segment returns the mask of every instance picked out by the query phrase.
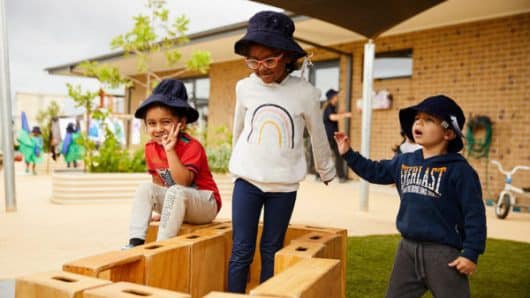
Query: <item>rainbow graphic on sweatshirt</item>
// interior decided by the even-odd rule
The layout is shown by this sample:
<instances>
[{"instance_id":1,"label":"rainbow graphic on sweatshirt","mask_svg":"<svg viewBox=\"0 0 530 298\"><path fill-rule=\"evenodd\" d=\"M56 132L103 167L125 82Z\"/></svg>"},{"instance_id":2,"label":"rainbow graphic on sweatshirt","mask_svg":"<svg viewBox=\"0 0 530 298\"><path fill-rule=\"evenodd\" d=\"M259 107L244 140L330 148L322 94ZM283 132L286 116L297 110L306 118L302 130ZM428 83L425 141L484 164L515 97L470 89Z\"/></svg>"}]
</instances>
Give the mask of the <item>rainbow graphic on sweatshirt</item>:
<instances>
[{"instance_id":1,"label":"rainbow graphic on sweatshirt","mask_svg":"<svg viewBox=\"0 0 530 298\"><path fill-rule=\"evenodd\" d=\"M251 129L248 135L247 140L249 143L260 144L262 140L263 133L265 129L272 129L276 134L277 142L280 148L281 147L285 146L292 149L294 148L294 123L292 117L286 109L278 105L272 104L264 104L257 107L252 114L251 123Z\"/></svg>"}]
</instances>

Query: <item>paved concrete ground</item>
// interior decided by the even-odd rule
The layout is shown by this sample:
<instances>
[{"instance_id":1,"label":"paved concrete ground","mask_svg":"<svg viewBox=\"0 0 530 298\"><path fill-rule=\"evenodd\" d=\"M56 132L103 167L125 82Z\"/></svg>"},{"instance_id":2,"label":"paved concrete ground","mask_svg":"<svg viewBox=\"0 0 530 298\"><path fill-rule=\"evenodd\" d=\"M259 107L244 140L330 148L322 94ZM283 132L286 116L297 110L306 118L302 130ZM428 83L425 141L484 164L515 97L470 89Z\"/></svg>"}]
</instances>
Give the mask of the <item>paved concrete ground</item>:
<instances>
[{"instance_id":1,"label":"paved concrete ground","mask_svg":"<svg viewBox=\"0 0 530 298\"><path fill-rule=\"evenodd\" d=\"M127 240L127 230L130 214L130 201L119 203L98 203L78 205L58 205L50 202L51 192L51 177L47 175L31 176L25 175L17 164L16 186L18 210L7 214L4 209L5 205L3 172L0 171L1 180L0 185L0 280L9 279L25 274L60 269L63 263L82 257L120 248ZM358 196L359 182L350 182L343 184L331 183L328 187L309 176L302 184L299 192L292 223L300 223L347 228L350 235L361 235L397 233L394 222L398 206L398 199L394 188L390 186L370 186L370 212L358 212ZM510 214L506 220L499 220L494 216L492 208L488 206L488 237L530 242L530 214ZM219 215L220 218L230 218L231 202L229 197L223 197L224 205ZM3 285L0 281L0 292Z\"/></svg>"}]
</instances>

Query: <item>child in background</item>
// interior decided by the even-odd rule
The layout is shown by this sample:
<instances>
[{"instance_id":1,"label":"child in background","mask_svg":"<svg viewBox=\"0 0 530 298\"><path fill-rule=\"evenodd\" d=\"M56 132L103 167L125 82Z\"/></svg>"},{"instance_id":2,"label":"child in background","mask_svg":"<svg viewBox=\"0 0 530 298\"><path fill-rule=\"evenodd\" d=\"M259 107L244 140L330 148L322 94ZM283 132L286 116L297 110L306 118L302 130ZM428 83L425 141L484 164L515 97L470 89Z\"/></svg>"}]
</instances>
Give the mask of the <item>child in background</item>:
<instances>
[{"instance_id":1,"label":"child in background","mask_svg":"<svg viewBox=\"0 0 530 298\"><path fill-rule=\"evenodd\" d=\"M75 123L70 123L67 125L65 138L63 142L62 151L63 156L67 164L68 169L72 163L73 168L77 168L78 164L77 161L83 159L84 153L84 149L82 145L78 143L80 136L78 131L79 129L75 127Z\"/></svg>"},{"instance_id":2,"label":"child in background","mask_svg":"<svg viewBox=\"0 0 530 298\"><path fill-rule=\"evenodd\" d=\"M29 134L23 129L18 133L17 141L19 144L19 150L22 154L26 165L25 172L29 173L31 165L33 175L36 175L36 164L41 162L42 160L43 142L41 130L39 126L34 126L32 129L31 134Z\"/></svg>"},{"instance_id":3,"label":"child in background","mask_svg":"<svg viewBox=\"0 0 530 298\"><path fill-rule=\"evenodd\" d=\"M217 186L212 177L204 148L197 140L184 132L186 124L198 120L198 112L187 103L188 97L184 84L178 80L168 79L160 82L149 97L142 103L135 113L135 117L143 119L147 132L151 139L145 146L145 158L148 170L152 177L152 182L141 184L138 188L134 199L129 234L129 244L124 248L130 248L144 243L148 225L154 211L161 215L157 240L163 240L176 236L181 226L184 221L194 224L204 224L210 222L214 219L221 207L221 200Z\"/></svg>"},{"instance_id":4,"label":"child in background","mask_svg":"<svg viewBox=\"0 0 530 298\"><path fill-rule=\"evenodd\" d=\"M485 251L486 231L486 220L480 182L477 174L464 158L458 152L463 148L462 131L465 120L464 111L451 99L443 95L437 95L426 99L417 105L400 110L399 116L402 128L407 136L422 146L421 150L397 155L391 160L372 161L351 150L349 138L343 133L338 131L335 137L339 151L356 174L372 183L385 184L396 183L401 200L397 221L397 227L403 237L397 251L386 297L421 297L429 289L435 297L470 297L468 277L475 272L479 255Z\"/></svg>"},{"instance_id":5,"label":"child in background","mask_svg":"<svg viewBox=\"0 0 530 298\"><path fill-rule=\"evenodd\" d=\"M310 135L315 159L315 167L326 184L335 177L335 168L331 156L329 144L326 138L319 105L320 91L304 80L289 74L297 68L297 60L308 54L293 40L294 24L289 17L281 13L269 11L262 11L253 16L249 21L247 34L235 44L235 53L246 57L246 64L253 72L250 76L239 81L236 87L236 104L234 116L233 139L233 149L229 166L230 173L236 178L234 187L232 205L233 237L232 253L229 266L228 291L241 293L245 292L249 268L254 255L260 212L264 209L263 231L260 243L261 261L262 259L260 283L273 276L274 262L274 255L283 245L284 238L294 206L299 182L305 178L307 169L304 150L303 132L306 127Z\"/></svg>"}]
</instances>

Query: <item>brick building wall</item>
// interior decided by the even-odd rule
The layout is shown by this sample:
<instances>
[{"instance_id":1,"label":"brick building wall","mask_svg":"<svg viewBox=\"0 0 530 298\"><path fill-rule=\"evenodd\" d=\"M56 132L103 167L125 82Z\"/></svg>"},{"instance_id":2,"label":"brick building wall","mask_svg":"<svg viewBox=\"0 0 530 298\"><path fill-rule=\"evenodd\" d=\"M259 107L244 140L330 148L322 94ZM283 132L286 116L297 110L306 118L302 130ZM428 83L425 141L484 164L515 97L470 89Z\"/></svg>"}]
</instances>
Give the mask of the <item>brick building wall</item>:
<instances>
[{"instance_id":1,"label":"brick building wall","mask_svg":"<svg viewBox=\"0 0 530 298\"><path fill-rule=\"evenodd\" d=\"M530 164L530 36L530 13L519 15L444 27L375 39L376 53L405 49L413 49L413 74L411 78L376 80L373 85L375 90L388 89L393 97L392 109L372 111L372 125L371 158L376 159L393 157L392 146L400 142L398 114L399 109L416 103L428 96L441 93L453 97L462 107L468 119L474 115L487 115L494 121L490 158L499 160L505 167L510 168L518 164ZM235 96L234 91L235 83L250 72L240 60L212 65L210 72L211 83L209 129L221 126L231 127ZM353 54L352 98L352 109L354 113L350 133L354 148L360 148L362 115L355 107L355 100L362 97L362 85L363 41L334 46ZM489 165L489 174L486 178L486 160L477 160L470 158L469 160L480 176L484 187L484 197L494 195L503 187L503 178L493 165ZM312 50L315 61L333 59L338 56L322 50ZM520 172L514 178L514 185L530 185L530 173ZM341 87L345 86L345 59L341 59Z\"/></svg>"},{"instance_id":2,"label":"brick building wall","mask_svg":"<svg viewBox=\"0 0 530 298\"><path fill-rule=\"evenodd\" d=\"M530 70L530 13L509 17L452 26L382 38L375 40L376 52L383 52L409 48L413 49L413 78L382 80L375 80L374 90L388 89L394 97L392 110L373 111L371 155L374 159L388 158L392 156L391 147L400 140L398 114L399 109L416 103L428 96L441 93L448 95L456 100L462 107L468 120L475 115L488 115L494 123L490 159L499 160L507 169L519 164L530 165ZM486 177L486 160L468 159L481 178L485 197L495 196L503 187L503 177L491 163ZM353 82L353 99L361 98L362 94L362 64L363 42L353 44L354 67ZM352 124L351 136L356 148L360 148L361 122L361 114L357 112ZM517 172L514 178L514 185L530 186L530 172Z\"/></svg>"}]
</instances>

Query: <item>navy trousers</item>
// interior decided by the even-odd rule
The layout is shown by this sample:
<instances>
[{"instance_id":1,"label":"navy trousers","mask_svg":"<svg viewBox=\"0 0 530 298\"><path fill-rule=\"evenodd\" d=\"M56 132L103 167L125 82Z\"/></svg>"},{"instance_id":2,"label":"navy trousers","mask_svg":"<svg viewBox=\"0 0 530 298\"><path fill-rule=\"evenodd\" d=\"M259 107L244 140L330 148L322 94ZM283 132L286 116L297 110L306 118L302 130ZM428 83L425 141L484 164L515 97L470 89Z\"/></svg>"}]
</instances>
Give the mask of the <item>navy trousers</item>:
<instances>
[{"instance_id":1,"label":"navy trousers","mask_svg":"<svg viewBox=\"0 0 530 298\"><path fill-rule=\"evenodd\" d=\"M232 206L233 243L228 274L228 288L229 292L244 293L248 277L249 270L255 251L259 219L262 208L264 209L264 215L262 236L260 242L261 266L260 283L273 276L274 268L274 254L282 248L285 235L294 207L297 192L264 192L250 183L242 179L237 179L234 186Z\"/></svg>"}]
</instances>

